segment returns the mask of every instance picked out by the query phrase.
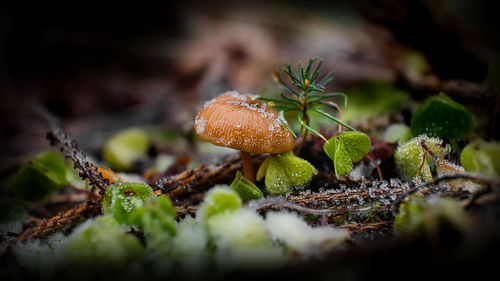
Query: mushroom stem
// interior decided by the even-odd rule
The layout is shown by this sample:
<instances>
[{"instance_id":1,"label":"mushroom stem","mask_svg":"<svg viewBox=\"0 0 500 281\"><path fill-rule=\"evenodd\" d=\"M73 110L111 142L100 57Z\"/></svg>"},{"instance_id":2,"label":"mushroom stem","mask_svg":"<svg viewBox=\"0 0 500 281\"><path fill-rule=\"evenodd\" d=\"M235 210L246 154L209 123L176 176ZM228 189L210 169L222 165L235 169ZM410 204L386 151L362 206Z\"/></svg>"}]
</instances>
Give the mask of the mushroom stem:
<instances>
[{"instance_id":1,"label":"mushroom stem","mask_svg":"<svg viewBox=\"0 0 500 281\"><path fill-rule=\"evenodd\" d=\"M244 177L251 181L253 183L255 183L255 175L252 162L251 155L250 153L243 151L241 151L242 167Z\"/></svg>"}]
</instances>

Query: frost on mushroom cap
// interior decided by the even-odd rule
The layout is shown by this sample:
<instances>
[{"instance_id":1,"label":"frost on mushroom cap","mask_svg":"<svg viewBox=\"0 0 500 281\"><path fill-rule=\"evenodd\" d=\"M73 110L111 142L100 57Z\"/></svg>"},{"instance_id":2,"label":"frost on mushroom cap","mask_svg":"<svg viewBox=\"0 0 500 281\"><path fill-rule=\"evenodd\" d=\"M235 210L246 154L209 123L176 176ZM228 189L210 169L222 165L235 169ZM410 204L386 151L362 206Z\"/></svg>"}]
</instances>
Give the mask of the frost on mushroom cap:
<instances>
[{"instance_id":1,"label":"frost on mushroom cap","mask_svg":"<svg viewBox=\"0 0 500 281\"><path fill-rule=\"evenodd\" d=\"M252 153L266 153L277 154L289 151L294 148L294 140L293 136L281 123L286 122L283 117L282 112L278 113L275 109L268 107L266 103L262 101L254 99L247 95L242 95L235 91L230 91L205 103L203 108L196 117L195 121L194 130L197 136L201 139L217 145Z\"/></svg>"}]
</instances>

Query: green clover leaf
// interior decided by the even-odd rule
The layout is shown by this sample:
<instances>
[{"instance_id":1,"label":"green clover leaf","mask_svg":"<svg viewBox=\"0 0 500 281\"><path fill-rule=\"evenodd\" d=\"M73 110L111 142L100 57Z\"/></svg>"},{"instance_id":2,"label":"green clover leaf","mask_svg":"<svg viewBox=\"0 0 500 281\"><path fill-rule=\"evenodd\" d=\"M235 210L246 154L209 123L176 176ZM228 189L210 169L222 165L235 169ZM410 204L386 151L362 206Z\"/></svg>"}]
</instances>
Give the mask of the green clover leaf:
<instances>
[{"instance_id":1,"label":"green clover leaf","mask_svg":"<svg viewBox=\"0 0 500 281\"><path fill-rule=\"evenodd\" d=\"M265 185L268 192L275 195L289 193L293 187L300 188L304 186L310 182L313 175L317 173L317 169L307 161L297 156L290 151L282 154L269 156L262 164L257 173L257 180L261 180L265 176Z\"/></svg>"},{"instance_id":2,"label":"green clover leaf","mask_svg":"<svg viewBox=\"0 0 500 281\"><path fill-rule=\"evenodd\" d=\"M118 222L123 223L130 224L130 215L134 209L141 207L146 199L153 197L153 193L150 187L142 184L126 184L118 182L119 183L114 184L107 188L105 194L103 202L103 210L105 214L112 214L113 216Z\"/></svg>"},{"instance_id":3,"label":"green clover leaf","mask_svg":"<svg viewBox=\"0 0 500 281\"><path fill-rule=\"evenodd\" d=\"M103 157L113 170L127 171L131 170L134 162L147 156L147 154L150 144L150 138L144 130L137 128L131 128L120 132L110 138L105 144L103 148Z\"/></svg>"},{"instance_id":4,"label":"green clover leaf","mask_svg":"<svg viewBox=\"0 0 500 281\"><path fill-rule=\"evenodd\" d=\"M143 205L134 209L130 214L129 222L144 230L147 234L153 235L164 232L168 233L173 236L176 234L176 211L170 199L165 195L148 198Z\"/></svg>"},{"instance_id":5,"label":"green clover leaf","mask_svg":"<svg viewBox=\"0 0 500 281\"><path fill-rule=\"evenodd\" d=\"M478 139L465 146L461 153L461 163L465 170L475 172L481 173L486 175L494 177L500 175L500 142L487 142L483 140Z\"/></svg>"},{"instance_id":6,"label":"green clover leaf","mask_svg":"<svg viewBox=\"0 0 500 281\"><path fill-rule=\"evenodd\" d=\"M335 173L338 178L351 172L353 168L353 163L357 162L364 158L369 151L371 146L370 138L366 134L355 131L351 131L347 132L342 132L337 134L324 144L323 148L325 153L331 158L334 164Z\"/></svg>"},{"instance_id":7,"label":"green clover leaf","mask_svg":"<svg viewBox=\"0 0 500 281\"><path fill-rule=\"evenodd\" d=\"M421 168L420 176L424 181L428 181L432 179L432 175L430 167L435 161L428 152L426 155L426 160L422 164L424 158L425 150L424 146L428 148L435 155L439 157L444 154L444 150L441 146L442 140L435 138L430 138L424 135L411 139L411 140L401 145L399 145L394 155L395 162L398 167L407 177L411 178L415 177Z\"/></svg>"},{"instance_id":8,"label":"green clover leaf","mask_svg":"<svg viewBox=\"0 0 500 281\"><path fill-rule=\"evenodd\" d=\"M243 176L243 175L240 171L236 171L236 176L232 183L231 182L230 188L237 192L243 201L246 201L263 197L263 194L261 190L254 184Z\"/></svg>"},{"instance_id":9,"label":"green clover leaf","mask_svg":"<svg viewBox=\"0 0 500 281\"><path fill-rule=\"evenodd\" d=\"M225 212L229 212L234 211L240 208L242 204L242 201L240 197L236 192L229 188L220 186L212 188L206 195L202 204L199 209L197 213L197 218L200 218L206 221L207 220L216 214Z\"/></svg>"}]
</instances>

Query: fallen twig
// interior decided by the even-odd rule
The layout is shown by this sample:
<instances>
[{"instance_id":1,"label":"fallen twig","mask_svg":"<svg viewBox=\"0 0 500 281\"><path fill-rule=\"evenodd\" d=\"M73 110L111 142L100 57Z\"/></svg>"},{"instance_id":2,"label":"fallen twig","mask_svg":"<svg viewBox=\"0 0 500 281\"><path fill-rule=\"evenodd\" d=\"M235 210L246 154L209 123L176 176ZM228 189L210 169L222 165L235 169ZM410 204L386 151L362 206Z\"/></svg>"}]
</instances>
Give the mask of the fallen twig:
<instances>
[{"instance_id":1,"label":"fallen twig","mask_svg":"<svg viewBox=\"0 0 500 281\"><path fill-rule=\"evenodd\" d=\"M230 183L234 178L237 170L241 169L241 160L239 155L226 158L225 160L218 164L214 165L204 165L195 169L185 171L179 174L161 179L152 184L155 190L161 190L162 193L167 195L171 198L178 198L186 196L193 193L203 192L216 184ZM265 158L261 155L254 155L252 159L254 166L260 165Z\"/></svg>"},{"instance_id":2,"label":"fallen twig","mask_svg":"<svg viewBox=\"0 0 500 281\"><path fill-rule=\"evenodd\" d=\"M406 192L394 202L392 208L393 214L396 214L398 212L399 206L404 199L408 196L424 188L435 185L443 181L449 180L462 179L466 179L475 181L480 182L487 185L488 189L492 189L490 188L494 186L500 187L500 180L484 176L478 174L468 173L458 173L456 174L445 174L437 176L433 180L417 185Z\"/></svg>"},{"instance_id":3,"label":"fallen twig","mask_svg":"<svg viewBox=\"0 0 500 281\"><path fill-rule=\"evenodd\" d=\"M108 179L103 179L102 175L97 171L97 167L86 160L86 156L78 147L77 143L62 126L57 118L41 107L36 108L36 111L49 123L50 130L47 134L47 139L49 139L52 146L58 146L60 150L66 158L70 158L74 162L74 166L80 170L79 176L83 179L89 179L89 184L100 189L102 194L109 184Z\"/></svg>"}]
</instances>

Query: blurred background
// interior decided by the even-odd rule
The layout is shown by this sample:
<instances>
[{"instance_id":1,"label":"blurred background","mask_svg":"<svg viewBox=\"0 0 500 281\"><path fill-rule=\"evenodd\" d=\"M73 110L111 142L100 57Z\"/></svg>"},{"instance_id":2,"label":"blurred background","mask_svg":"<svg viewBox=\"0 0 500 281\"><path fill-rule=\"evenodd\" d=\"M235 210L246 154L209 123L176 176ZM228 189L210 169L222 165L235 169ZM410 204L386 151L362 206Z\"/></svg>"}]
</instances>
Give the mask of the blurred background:
<instances>
[{"instance_id":1,"label":"blurred background","mask_svg":"<svg viewBox=\"0 0 500 281\"><path fill-rule=\"evenodd\" d=\"M375 118L377 113L372 104L381 100L389 100L381 107L399 109L397 117L407 123L412 100L419 101L442 90L460 102L466 103L485 115L477 117L491 137L495 138L495 97L485 89L488 66L500 49L498 8L492 6L494 1L413 0L293 1L184 1L174 3L166 1L139 2L75 1L56 2L42 1L16 1L0 4L0 119L2 144L0 148L1 172L7 172L49 145L45 137L47 125L33 110L33 105L41 105L60 118L85 151L98 152L104 140L116 132L132 126L145 126L167 128L175 135L190 136L194 118L204 101L229 90L272 96L279 93L269 74L284 63L306 62L311 57L322 58L324 74L331 70L336 73L327 90L353 93L352 102L359 109L350 115L352 122L358 122L355 117ZM166 148L181 154L184 146ZM398 95L394 102L390 95ZM361 95L357 100L354 93Z\"/></svg>"}]
</instances>

